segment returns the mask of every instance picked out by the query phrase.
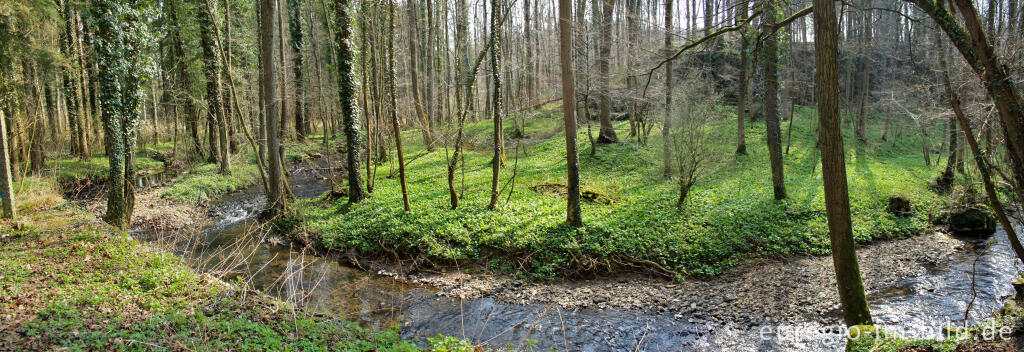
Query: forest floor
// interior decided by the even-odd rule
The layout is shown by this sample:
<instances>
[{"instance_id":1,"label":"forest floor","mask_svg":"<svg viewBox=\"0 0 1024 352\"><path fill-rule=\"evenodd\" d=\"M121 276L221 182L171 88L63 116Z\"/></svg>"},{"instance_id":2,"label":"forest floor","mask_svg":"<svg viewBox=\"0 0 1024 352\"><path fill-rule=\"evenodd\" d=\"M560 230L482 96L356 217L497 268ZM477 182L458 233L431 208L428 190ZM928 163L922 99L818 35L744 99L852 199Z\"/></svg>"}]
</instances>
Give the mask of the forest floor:
<instances>
[{"instance_id":1,"label":"forest floor","mask_svg":"<svg viewBox=\"0 0 1024 352\"><path fill-rule=\"evenodd\" d=\"M0 221L0 349L35 350L71 349L80 350L140 349L207 350L279 350L414 351L420 348L401 339L394 330L371 332L353 324L308 313L258 292L194 272L179 258L150 248L106 225L74 202L65 201L49 182L31 178L20 184L16 194L20 216L17 223ZM457 340L442 340L433 347L467 347Z\"/></svg>"},{"instance_id":2,"label":"forest floor","mask_svg":"<svg viewBox=\"0 0 1024 352\"><path fill-rule=\"evenodd\" d=\"M747 123L747 155L734 157L735 131L729 109L722 109L720 122L709 128L711 154L723 156L708 162L706 173L682 208L676 207L678 181L661 177L661 138L655 130L646 144L628 140L628 123L616 122L621 143L599 146L594 156L584 127L580 133L581 188L584 192L583 217L586 226L576 229L564 225L565 146L558 102L521 116L526 136L516 140L506 135L506 162L501 175L501 200L495 211L485 209L490 197L491 121L467 123L465 165L455 179L462 196L458 210L450 210L445 173L450 151L440 147L428 152L418 130L404 133L409 191L413 210L405 212L392 155L371 178L374 188L371 198L358 204L318 199L298 203L302 235L322 249L342 252L355 259L384 261L401 273L456 268L474 268L476 273L503 274L522 279L585 279L638 271L672 279L714 276L735 271L737 267L774 258L830 253L817 150L814 145L817 122L813 109L797 107L790 140L787 121L784 125L785 170L789 199L773 200L763 122ZM881 116L871 116L868 143L858 143L847 135L847 157L855 240L862 244L877 240L893 240L930 232L933 220L951 201L929 188L942 167L924 164L918 135L896 134L881 142ZM885 212L889 196L900 195L911 201L913 213L905 218ZM506 134L514 129L510 118L506 118ZM454 131L435 131L442 138Z\"/></svg>"}]
</instances>

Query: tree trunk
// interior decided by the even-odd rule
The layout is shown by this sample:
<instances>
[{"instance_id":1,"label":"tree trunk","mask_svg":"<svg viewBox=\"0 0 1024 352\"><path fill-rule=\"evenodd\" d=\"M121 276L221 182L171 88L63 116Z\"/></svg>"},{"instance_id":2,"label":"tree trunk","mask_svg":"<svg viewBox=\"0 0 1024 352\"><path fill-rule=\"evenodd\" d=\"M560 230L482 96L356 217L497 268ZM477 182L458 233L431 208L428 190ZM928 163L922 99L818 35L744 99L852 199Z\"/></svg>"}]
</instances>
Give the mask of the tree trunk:
<instances>
[{"instance_id":1,"label":"tree trunk","mask_svg":"<svg viewBox=\"0 0 1024 352\"><path fill-rule=\"evenodd\" d=\"M395 67L394 44L395 39L394 30L394 21L395 15L394 0L389 0L388 5L388 20L387 59L388 71L387 75L389 99L388 100L390 111L391 121L395 139L397 157L403 200L403 206L406 211L410 211L411 209L407 186L404 157L402 146L401 132L397 112L397 105L396 98L397 92L395 86Z\"/></svg>"},{"instance_id":2,"label":"tree trunk","mask_svg":"<svg viewBox=\"0 0 1024 352\"><path fill-rule=\"evenodd\" d=\"M352 29L350 23L350 5L349 0L335 0L335 5L337 29L337 53L338 85L343 128L346 139L346 170L349 187L348 188L349 201L354 203L362 200L367 196L364 192L360 176L360 144L359 123L355 103L355 84L353 65L354 52L352 46ZM324 138L327 138L326 132Z\"/></svg>"},{"instance_id":3,"label":"tree trunk","mask_svg":"<svg viewBox=\"0 0 1024 352\"><path fill-rule=\"evenodd\" d=\"M864 10L862 13L862 28L861 39L862 51L859 64L860 82L860 92L858 110L858 114L855 127L855 136L859 141L864 142L867 140L866 131L867 105L870 98L870 81L872 46L872 14L870 10ZM872 8L872 0L865 0L865 8Z\"/></svg>"},{"instance_id":4,"label":"tree trunk","mask_svg":"<svg viewBox=\"0 0 1024 352\"><path fill-rule=\"evenodd\" d=\"M220 35L215 32L215 26L213 22L216 17L213 6L202 6L199 10L200 35L207 86L207 114L209 123L211 157L216 155L220 173L226 175L230 175L230 150L228 145L227 124L222 102L221 61L217 47L218 43L216 37Z\"/></svg>"},{"instance_id":5,"label":"tree trunk","mask_svg":"<svg viewBox=\"0 0 1024 352\"><path fill-rule=\"evenodd\" d=\"M672 60L667 60L665 64L665 108L664 125L662 130L663 148L663 177L667 178L672 175L672 158L670 138L672 126L672 93L673 89L672 80ZM672 33L673 4L674 0L665 0L665 13L664 22L665 26L664 47L664 54L668 57L672 55Z\"/></svg>"},{"instance_id":6,"label":"tree trunk","mask_svg":"<svg viewBox=\"0 0 1024 352\"><path fill-rule=\"evenodd\" d=\"M198 118L194 104L190 93L192 85L192 79L188 67L182 31L179 25L171 26L168 34L173 44L173 48L171 57L175 58L174 69L178 77L178 87L182 92L184 96L183 104L184 108L186 129L191 141L194 150L200 159L203 158L203 152L199 134ZM178 24L180 20L177 4L177 0L170 0L166 2L167 7L168 22L174 24Z\"/></svg>"},{"instance_id":7,"label":"tree trunk","mask_svg":"<svg viewBox=\"0 0 1024 352\"><path fill-rule=\"evenodd\" d=\"M283 172L281 156L278 152L280 147L279 134L279 120L278 116L280 109L276 91L278 86L275 68L274 22L278 9L276 0L261 0L260 7L260 63L262 70L261 84L263 105L265 133L267 144L269 184L267 188L267 212L273 216L285 210L286 205L283 190Z\"/></svg>"},{"instance_id":8,"label":"tree trunk","mask_svg":"<svg viewBox=\"0 0 1024 352\"><path fill-rule=\"evenodd\" d=\"M429 150L433 150L433 142L428 118L425 113L420 91L419 86L418 67L418 52L416 44L416 39L418 38L417 29L418 24L417 17L417 8L415 0L409 0L408 5L409 25L408 41L409 49L409 60L410 88L414 103L413 109L418 122L421 126L422 133L425 146Z\"/></svg>"},{"instance_id":9,"label":"tree trunk","mask_svg":"<svg viewBox=\"0 0 1024 352\"><path fill-rule=\"evenodd\" d=\"M501 55L499 45L501 42L501 30L499 22L500 6L500 0L491 0L491 8L490 25L494 44L490 47L491 65L491 74L493 86L491 99L492 105L491 109L493 124L493 146L491 198L487 209L493 210L496 208L499 196L500 169L504 160L504 153L503 128L501 102L501 81L499 69L501 62Z\"/></svg>"},{"instance_id":10,"label":"tree trunk","mask_svg":"<svg viewBox=\"0 0 1024 352\"><path fill-rule=\"evenodd\" d=\"M8 139L4 112L0 109L0 202L2 206L2 218L13 220L16 216L16 209L14 201L14 197L12 179L11 161L9 156Z\"/></svg>"},{"instance_id":11,"label":"tree trunk","mask_svg":"<svg viewBox=\"0 0 1024 352\"><path fill-rule=\"evenodd\" d=\"M573 23L571 11L571 0L558 0L559 45L563 106L563 117L566 136L567 184L567 216L566 221L570 226L579 227L583 226L581 215L580 202L579 170L575 110L575 98L573 58L572 53Z\"/></svg>"},{"instance_id":12,"label":"tree trunk","mask_svg":"<svg viewBox=\"0 0 1024 352\"><path fill-rule=\"evenodd\" d=\"M309 132L306 127L308 123L306 114L308 107L303 76L303 36L300 18L301 12L301 0L287 0L289 24L290 40L292 51L293 68L295 91L295 103L294 120L297 140L304 143Z\"/></svg>"},{"instance_id":13,"label":"tree trunk","mask_svg":"<svg viewBox=\"0 0 1024 352\"><path fill-rule=\"evenodd\" d=\"M599 97L598 103L600 127L598 143L617 143L618 141L611 119L610 74L610 68L612 37L612 26L614 6L614 0L594 0L597 1L602 1L603 7L601 12L602 18L600 30L600 42L598 62L599 77L598 80L598 89Z\"/></svg>"},{"instance_id":14,"label":"tree trunk","mask_svg":"<svg viewBox=\"0 0 1024 352\"><path fill-rule=\"evenodd\" d=\"M82 92L79 85L81 81L72 73L81 71L73 69L74 63L68 62L69 67L64 68L63 85L69 127L71 135L71 147L72 153L85 162L89 159L88 147L85 143L85 132L80 104L83 98ZM73 10L69 0L61 0L64 14L65 32L63 47L63 52L70 60L76 53L74 41L77 36L73 27L74 19Z\"/></svg>"},{"instance_id":15,"label":"tree trunk","mask_svg":"<svg viewBox=\"0 0 1024 352\"><path fill-rule=\"evenodd\" d=\"M106 213L103 219L113 226L125 230L131 226L131 219L135 203L135 155L140 106L144 97L140 72L145 68L141 58L142 46L138 39L147 29L141 12L136 9L136 2L131 0L97 0L92 2L92 8L98 16L93 19L98 40L94 41L99 69L97 77L100 83L100 102L107 145L109 149L109 187Z\"/></svg>"},{"instance_id":16,"label":"tree trunk","mask_svg":"<svg viewBox=\"0 0 1024 352\"><path fill-rule=\"evenodd\" d=\"M859 268L853 237L849 203L846 169L841 126L838 72L838 27L836 21L834 2L827 0L814 0L814 18L816 73L820 131L822 174L833 261L845 325L871 325L871 318Z\"/></svg>"},{"instance_id":17,"label":"tree trunk","mask_svg":"<svg viewBox=\"0 0 1024 352\"><path fill-rule=\"evenodd\" d=\"M737 148L734 154L741 155L746 155L745 134L745 123L747 104L747 98L751 73L751 65L749 53L748 30L741 30L738 39L740 43L740 59L741 63L737 96ZM738 6L736 13L736 22L737 24L749 17L748 1L740 0Z\"/></svg>"},{"instance_id":18,"label":"tree trunk","mask_svg":"<svg viewBox=\"0 0 1024 352\"><path fill-rule=\"evenodd\" d=\"M787 198L784 180L783 161L781 146L781 130L778 105L778 66L777 37L773 34L766 38L763 50L764 54L763 63L764 61L765 108L767 140L773 184L774 199L783 199ZM775 0L762 0L764 25L765 31L772 31L776 21L775 15Z\"/></svg>"}]
</instances>

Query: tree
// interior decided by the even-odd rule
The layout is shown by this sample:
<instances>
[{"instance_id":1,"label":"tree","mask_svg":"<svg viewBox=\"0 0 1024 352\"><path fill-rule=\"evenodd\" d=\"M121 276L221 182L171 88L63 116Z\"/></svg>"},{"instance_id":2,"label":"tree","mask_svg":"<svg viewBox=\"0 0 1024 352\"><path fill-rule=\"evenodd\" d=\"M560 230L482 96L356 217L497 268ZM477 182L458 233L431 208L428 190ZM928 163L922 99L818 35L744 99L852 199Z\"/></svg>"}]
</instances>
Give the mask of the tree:
<instances>
[{"instance_id":1,"label":"tree","mask_svg":"<svg viewBox=\"0 0 1024 352\"><path fill-rule=\"evenodd\" d=\"M71 134L71 151L82 160L89 160L88 144L86 142L86 132L80 104L84 96L82 92L79 79L73 74L79 70L74 69L76 62L72 59L78 52L75 45L77 34L74 28L75 18L75 12L69 0L61 0L65 25L65 30L62 49L63 53L68 59L63 76L63 92L65 99L68 123Z\"/></svg>"},{"instance_id":2,"label":"tree","mask_svg":"<svg viewBox=\"0 0 1024 352\"><path fill-rule=\"evenodd\" d=\"M861 75L860 80L858 109L858 113L855 125L854 133L858 141L865 142L867 139L866 133L867 107L870 97L871 57L873 43L872 40L872 14L870 9L872 6L872 0L864 0L865 9L861 11L862 20L861 39L861 53L858 61L858 73Z\"/></svg>"},{"instance_id":3,"label":"tree","mask_svg":"<svg viewBox=\"0 0 1024 352\"><path fill-rule=\"evenodd\" d=\"M826 208L833 261L844 321L848 326L859 325L871 325L871 319L861 277L853 239L846 171L841 125L838 71L838 28L835 12L835 4L829 0L814 0L814 10L815 55L822 170Z\"/></svg>"},{"instance_id":4,"label":"tree","mask_svg":"<svg viewBox=\"0 0 1024 352\"><path fill-rule=\"evenodd\" d=\"M408 41L409 49L409 58L410 92L413 97L414 103L413 107L417 120L421 126L424 142L428 150L433 150L433 144L429 122L425 112L419 87L418 67L418 52L416 42L418 37L417 26L417 8L415 0L411 0L407 3L410 24L409 29Z\"/></svg>"},{"instance_id":5,"label":"tree","mask_svg":"<svg viewBox=\"0 0 1024 352\"><path fill-rule=\"evenodd\" d=\"M6 219L14 219L16 215L16 208L14 202L14 196L12 184L12 173L8 144L8 137L4 113L0 108L0 202L2 206L2 217Z\"/></svg>"},{"instance_id":6,"label":"tree","mask_svg":"<svg viewBox=\"0 0 1024 352\"><path fill-rule=\"evenodd\" d=\"M779 84L777 38L775 34L776 19L775 0L762 0L763 14L763 32L767 34L764 43L763 51L764 55L763 62L765 101L764 108L765 108L767 140L773 185L773 191L775 199L783 199L787 198L785 186L781 142L781 131L778 104L778 90Z\"/></svg>"},{"instance_id":7,"label":"tree","mask_svg":"<svg viewBox=\"0 0 1024 352\"><path fill-rule=\"evenodd\" d=\"M405 162L402 145L401 132L397 111L395 76L395 65L394 44L395 40L394 29L394 21L395 17L394 0L389 0L387 18L388 22L387 55L387 69L388 101L391 120L395 140L397 157L403 200L403 205L406 212L411 210L406 179Z\"/></svg>"},{"instance_id":8,"label":"tree","mask_svg":"<svg viewBox=\"0 0 1024 352\"><path fill-rule=\"evenodd\" d=\"M195 111L194 101L191 96L192 82L183 35L180 11L185 11L184 7L179 9L177 0L169 0L163 3L168 8L164 9L167 14L169 27L168 34L168 39L171 43L171 54L173 70L177 77L177 86L180 91L178 100L184 106L186 126L194 151L202 158L202 149L199 134L198 118Z\"/></svg>"},{"instance_id":9,"label":"tree","mask_svg":"<svg viewBox=\"0 0 1024 352\"><path fill-rule=\"evenodd\" d=\"M359 173L360 169L360 142L359 123L355 101L355 84L353 63L352 30L349 0L335 0L335 20L337 24L337 55L338 85L343 128L346 140L346 170L349 187L348 192L350 202L358 202L366 198Z\"/></svg>"},{"instance_id":10,"label":"tree","mask_svg":"<svg viewBox=\"0 0 1024 352\"><path fill-rule=\"evenodd\" d=\"M136 0L91 0L92 23L98 39L93 42L99 67L98 78L100 85L100 103L108 151L109 171L109 186L107 208L104 220L113 226L125 229L130 226L135 201L134 188L136 176L135 162L136 144L141 102L144 98L142 87L146 65L142 56L149 36L143 17L143 11Z\"/></svg>"},{"instance_id":11,"label":"tree","mask_svg":"<svg viewBox=\"0 0 1024 352\"><path fill-rule=\"evenodd\" d=\"M602 1L603 6L601 12L602 18L600 30L600 43L598 59L598 68L599 72L598 85L598 116L600 124L599 136L597 140L598 143L617 143L618 141L611 119L610 74L610 67L612 39L612 26L614 6L614 0L594 0L597 1Z\"/></svg>"},{"instance_id":12,"label":"tree","mask_svg":"<svg viewBox=\"0 0 1024 352\"><path fill-rule=\"evenodd\" d=\"M665 108L664 125L662 130L663 144L663 177L669 177L672 172L672 152L672 144L670 141L670 135L672 128L672 95L673 90L672 79L673 74L671 61L665 62ZM671 56L672 38L673 0L665 0L665 13L664 22L665 26L664 47L665 56Z\"/></svg>"},{"instance_id":13,"label":"tree","mask_svg":"<svg viewBox=\"0 0 1024 352\"><path fill-rule=\"evenodd\" d=\"M309 131L307 129L309 123L306 118L306 113L308 110L308 104L306 100L305 84L303 78L303 35L301 21L301 0L287 0L288 11L288 25L290 33L290 42L292 49L293 70L295 86L295 97L296 101L294 113L294 119L297 141L304 142Z\"/></svg>"},{"instance_id":14,"label":"tree","mask_svg":"<svg viewBox=\"0 0 1024 352\"><path fill-rule=\"evenodd\" d=\"M502 120L501 97L501 81L499 71L501 59L499 44L501 41L501 29L499 25L500 7L500 0L491 0L491 8L490 25L494 44L490 46L491 66L492 84L493 84L491 100L492 105L491 109L493 124L493 148L492 171L491 198L487 209L492 210L496 208L499 196L499 183L500 169L502 165L504 157L503 124Z\"/></svg>"},{"instance_id":15,"label":"tree","mask_svg":"<svg viewBox=\"0 0 1024 352\"><path fill-rule=\"evenodd\" d=\"M214 21L215 15L213 5L205 4L210 6L200 6L198 19L200 26L201 45L203 50L203 59L207 84L207 112L208 120L214 122L215 128L210 128L211 148L211 159L218 160L220 172L225 175L230 174L230 148L228 144L228 133L227 122L222 101L223 96L221 78L222 71L219 44L217 40L218 35ZM199 0L205 2L208 0Z\"/></svg>"},{"instance_id":16,"label":"tree","mask_svg":"<svg viewBox=\"0 0 1024 352\"><path fill-rule=\"evenodd\" d=\"M572 50L573 24L571 10L571 0L558 0L559 51L563 107L563 118L566 137L567 185L567 214L566 221L570 226L579 227L583 226L580 205L579 169L575 109L575 101L574 74Z\"/></svg>"},{"instance_id":17,"label":"tree","mask_svg":"<svg viewBox=\"0 0 1024 352\"><path fill-rule=\"evenodd\" d=\"M261 74L262 108L267 144L268 166L267 209L268 214L273 215L284 211L286 207L283 189L283 172L281 156L278 151L280 147L279 132L279 117L280 109L279 102L276 98L278 82L276 82L274 42L274 22L278 9L276 0L261 0L260 5L260 56Z\"/></svg>"},{"instance_id":18,"label":"tree","mask_svg":"<svg viewBox=\"0 0 1024 352\"><path fill-rule=\"evenodd\" d=\"M740 58L741 64L738 82L737 101L737 147L735 153L736 155L746 155L745 134L745 117L747 106L747 93L749 89L750 69L751 64L748 51L749 43L747 29L741 29L738 38L740 45ZM736 10L736 18L735 25L739 26L749 17L748 0L740 0Z\"/></svg>"}]
</instances>

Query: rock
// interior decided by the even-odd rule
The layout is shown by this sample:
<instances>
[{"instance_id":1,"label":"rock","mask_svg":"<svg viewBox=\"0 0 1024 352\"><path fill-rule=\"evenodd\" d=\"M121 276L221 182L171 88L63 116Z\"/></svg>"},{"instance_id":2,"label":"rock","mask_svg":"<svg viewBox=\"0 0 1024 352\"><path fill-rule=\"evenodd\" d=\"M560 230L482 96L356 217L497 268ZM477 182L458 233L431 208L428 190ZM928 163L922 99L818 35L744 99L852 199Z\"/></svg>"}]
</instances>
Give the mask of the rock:
<instances>
[{"instance_id":1,"label":"rock","mask_svg":"<svg viewBox=\"0 0 1024 352\"><path fill-rule=\"evenodd\" d=\"M996 220L992 212L979 206L969 206L948 211L943 216L946 223L952 233L956 235L982 238L990 236L996 231Z\"/></svg>"},{"instance_id":2,"label":"rock","mask_svg":"<svg viewBox=\"0 0 1024 352\"><path fill-rule=\"evenodd\" d=\"M886 209L891 214L902 217L906 217L912 215L911 205L910 200L905 197L901 195L894 195L889 197L888 202Z\"/></svg>"}]
</instances>

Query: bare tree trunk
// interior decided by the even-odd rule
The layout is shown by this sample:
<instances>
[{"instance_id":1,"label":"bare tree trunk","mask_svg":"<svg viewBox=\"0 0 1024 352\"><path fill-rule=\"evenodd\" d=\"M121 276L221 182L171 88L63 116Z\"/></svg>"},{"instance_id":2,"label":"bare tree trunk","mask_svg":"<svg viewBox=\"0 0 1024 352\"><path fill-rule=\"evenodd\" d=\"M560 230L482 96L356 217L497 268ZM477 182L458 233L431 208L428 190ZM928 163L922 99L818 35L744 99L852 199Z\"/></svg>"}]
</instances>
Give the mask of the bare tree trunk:
<instances>
[{"instance_id":1,"label":"bare tree trunk","mask_svg":"<svg viewBox=\"0 0 1024 352\"><path fill-rule=\"evenodd\" d=\"M403 197L403 206L406 211L410 211L411 209L407 186L404 157L402 146L401 133L397 111L395 80L394 33L394 19L395 15L394 0L389 0L388 5L388 37L387 41L388 61L388 87L391 121L395 139L401 188Z\"/></svg>"},{"instance_id":2,"label":"bare tree trunk","mask_svg":"<svg viewBox=\"0 0 1024 352\"><path fill-rule=\"evenodd\" d=\"M612 26L614 6L614 0L595 0L602 1L602 18L600 30L600 43L598 59L598 68L599 72L598 85L598 91L599 95L598 102L600 128L598 140L598 143L617 143L618 141L611 119L610 74L611 47L612 45Z\"/></svg>"},{"instance_id":3,"label":"bare tree trunk","mask_svg":"<svg viewBox=\"0 0 1024 352\"><path fill-rule=\"evenodd\" d=\"M783 199L787 198L784 179L783 160L781 146L781 130L778 105L778 64L777 37L773 34L765 38L764 51L765 55L763 59L764 67L765 98L767 140L773 184L774 199ZM765 31L772 31L776 21L775 15L775 0L762 0L763 14Z\"/></svg>"},{"instance_id":4,"label":"bare tree trunk","mask_svg":"<svg viewBox=\"0 0 1024 352\"><path fill-rule=\"evenodd\" d=\"M858 109L858 114L855 126L855 136L859 141L863 142L867 141L866 132L867 106L870 96L870 81L872 46L872 14L870 10L864 10L862 13L862 29L861 38L862 52L859 64L859 68L861 76L860 81L860 93ZM872 0L865 0L865 8L872 8Z\"/></svg>"},{"instance_id":5,"label":"bare tree trunk","mask_svg":"<svg viewBox=\"0 0 1024 352\"><path fill-rule=\"evenodd\" d=\"M672 175L672 158L670 137L672 126L672 93L673 89L672 80L672 60L667 60L665 64L665 108L664 125L662 130L663 148L663 177L667 178ZM665 13L664 22L665 26L664 47L664 52L666 56L672 55L672 32L673 4L674 0L665 0Z\"/></svg>"},{"instance_id":6,"label":"bare tree trunk","mask_svg":"<svg viewBox=\"0 0 1024 352\"><path fill-rule=\"evenodd\" d=\"M283 185L283 171L281 157L278 151L280 147L278 114L280 110L279 102L276 100L278 84L275 69L274 22L278 9L276 0L262 0L260 10L260 36L261 51L260 63L262 70L261 84L263 92L262 101L264 116L264 124L266 128L267 151L269 163L268 167L269 181L267 197L267 210L272 216L285 210L286 205L282 189Z\"/></svg>"},{"instance_id":7,"label":"bare tree trunk","mask_svg":"<svg viewBox=\"0 0 1024 352\"><path fill-rule=\"evenodd\" d=\"M749 54L749 43L747 30L742 30L738 37L740 44L740 57L741 63L737 96L737 148L734 154L741 155L746 155L745 134L745 123L749 85L751 66ZM740 0L738 6L736 14L736 22L737 24L749 17L748 0Z\"/></svg>"},{"instance_id":8,"label":"bare tree trunk","mask_svg":"<svg viewBox=\"0 0 1024 352\"><path fill-rule=\"evenodd\" d=\"M871 318L860 272L853 237L849 203L846 169L841 126L838 72L838 27L836 21L834 2L827 0L814 0L814 18L816 73L819 116L821 139L821 158L826 210L828 221L833 261L845 325L871 325Z\"/></svg>"},{"instance_id":9,"label":"bare tree trunk","mask_svg":"<svg viewBox=\"0 0 1024 352\"><path fill-rule=\"evenodd\" d=\"M6 219L14 219L16 216L16 209L14 201L14 196L13 192L11 162L9 154L9 146L4 112L0 109L0 202L2 206L2 217Z\"/></svg>"},{"instance_id":10,"label":"bare tree trunk","mask_svg":"<svg viewBox=\"0 0 1024 352\"><path fill-rule=\"evenodd\" d=\"M566 221L570 226L579 227L583 226L581 215L580 202L579 170L575 113L575 93L573 73L574 73L572 52L573 40L573 23L571 11L571 0L558 0L559 40L559 56L560 60L563 106L563 117L566 136L567 168L567 216Z\"/></svg>"},{"instance_id":11,"label":"bare tree trunk","mask_svg":"<svg viewBox=\"0 0 1024 352\"><path fill-rule=\"evenodd\" d=\"M418 68L418 61L416 41L418 37L417 30L418 23L417 16L417 8L415 0L409 0L407 4L408 8L409 22L408 36L409 54L409 68L411 88L410 94L413 95L415 116L421 127L424 143L428 150L433 150L432 132L424 110L424 108L419 87Z\"/></svg>"}]
</instances>

